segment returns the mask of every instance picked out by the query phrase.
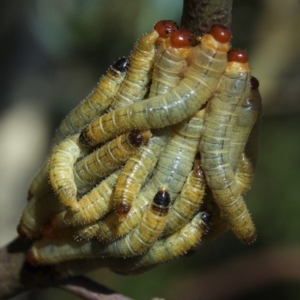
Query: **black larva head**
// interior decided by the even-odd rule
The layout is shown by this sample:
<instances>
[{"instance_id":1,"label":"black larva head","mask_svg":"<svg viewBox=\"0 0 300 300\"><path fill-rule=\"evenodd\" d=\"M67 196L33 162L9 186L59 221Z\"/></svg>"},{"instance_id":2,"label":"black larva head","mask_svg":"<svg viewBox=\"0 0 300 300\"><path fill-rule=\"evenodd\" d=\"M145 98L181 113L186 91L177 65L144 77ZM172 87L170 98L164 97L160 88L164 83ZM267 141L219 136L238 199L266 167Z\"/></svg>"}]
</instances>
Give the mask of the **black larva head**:
<instances>
[{"instance_id":1,"label":"black larva head","mask_svg":"<svg viewBox=\"0 0 300 300\"><path fill-rule=\"evenodd\" d=\"M202 221L206 223L207 224L211 221L212 217L212 213L210 212L203 212L202 216L201 217Z\"/></svg>"},{"instance_id":2,"label":"black larva head","mask_svg":"<svg viewBox=\"0 0 300 300\"><path fill-rule=\"evenodd\" d=\"M171 200L170 197L169 193L165 190L161 190L157 192L153 200L156 205L160 206L165 207L169 206Z\"/></svg>"},{"instance_id":3,"label":"black larva head","mask_svg":"<svg viewBox=\"0 0 300 300\"><path fill-rule=\"evenodd\" d=\"M129 61L128 58L124 57L123 57L119 59L111 66L114 68L114 69L120 72L124 72L128 70L129 65Z\"/></svg>"}]
</instances>

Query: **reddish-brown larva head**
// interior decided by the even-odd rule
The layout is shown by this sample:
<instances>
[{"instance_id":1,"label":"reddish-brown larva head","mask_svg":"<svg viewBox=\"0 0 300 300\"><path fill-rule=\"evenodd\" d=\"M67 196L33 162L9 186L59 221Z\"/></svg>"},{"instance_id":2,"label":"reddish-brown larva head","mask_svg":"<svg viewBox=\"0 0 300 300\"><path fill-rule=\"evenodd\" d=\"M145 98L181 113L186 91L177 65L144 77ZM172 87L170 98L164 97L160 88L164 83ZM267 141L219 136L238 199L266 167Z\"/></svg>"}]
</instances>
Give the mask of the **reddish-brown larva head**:
<instances>
[{"instance_id":1,"label":"reddish-brown larva head","mask_svg":"<svg viewBox=\"0 0 300 300\"><path fill-rule=\"evenodd\" d=\"M171 20L162 20L158 22L154 25L154 30L156 30L161 38L165 38L169 37L172 33L178 29L177 23Z\"/></svg>"},{"instance_id":2,"label":"reddish-brown larva head","mask_svg":"<svg viewBox=\"0 0 300 300\"><path fill-rule=\"evenodd\" d=\"M248 55L246 51L238 49L233 49L228 52L227 58L229 62L234 61L234 62L243 63L247 63L248 61Z\"/></svg>"},{"instance_id":3,"label":"reddish-brown larva head","mask_svg":"<svg viewBox=\"0 0 300 300\"><path fill-rule=\"evenodd\" d=\"M252 75L250 81L251 85L251 89L253 90L257 90L259 87L259 82L257 78L253 76Z\"/></svg>"},{"instance_id":4,"label":"reddish-brown larva head","mask_svg":"<svg viewBox=\"0 0 300 300\"><path fill-rule=\"evenodd\" d=\"M221 43L226 43L230 41L231 37L231 32L227 27L220 25L215 25L211 27L210 33L214 38L217 41Z\"/></svg>"},{"instance_id":5,"label":"reddish-brown larva head","mask_svg":"<svg viewBox=\"0 0 300 300\"><path fill-rule=\"evenodd\" d=\"M192 46L192 44L194 40L193 34L188 30L184 28L181 28L172 33L170 39L171 45L176 48L183 48Z\"/></svg>"}]
</instances>

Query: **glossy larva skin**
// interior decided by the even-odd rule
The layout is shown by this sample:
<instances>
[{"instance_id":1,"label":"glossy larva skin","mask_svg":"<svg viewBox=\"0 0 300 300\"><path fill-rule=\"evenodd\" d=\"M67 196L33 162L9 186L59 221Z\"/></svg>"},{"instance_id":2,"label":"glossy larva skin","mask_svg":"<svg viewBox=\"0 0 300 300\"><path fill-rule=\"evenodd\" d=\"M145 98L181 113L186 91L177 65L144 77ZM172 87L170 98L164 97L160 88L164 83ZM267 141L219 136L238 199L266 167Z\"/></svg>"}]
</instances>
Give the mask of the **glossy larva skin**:
<instances>
[{"instance_id":1,"label":"glossy larva skin","mask_svg":"<svg viewBox=\"0 0 300 300\"><path fill-rule=\"evenodd\" d=\"M142 139L142 143L133 143L130 138L132 136L132 132L124 134L114 139L85 157L82 160L78 161L74 168L74 175L77 186L78 192L79 194L83 194L87 192L104 177L121 166L124 162L136 152L137 152L140 146L145 143L152 135L150 130L141 132Z\"/></svg>"},{"instance_id":2,"label":"glossy larva skin","mask_svg":"<svg viewBox=\"0 0 300 300\"><path fill-rule=\"evenodd\" d=\"M110 109L115 109L126 106L135 102L139 101L143 99L147 91L149 83L151 79L151 72L150 72L153 67L155 52L155 44L159 34L155 31L151 32L153 33L146 34L141 37L137 42L130 56L129 63L129 68L126 75L115 96Z\"/></svg>"},{"instance_id":3,"label":"glossy larva skin","mask_svg":"<svg viewBox=\"0 0 300 300\"><path fill-rule=\"evenodd\" d=\"M177 231L182 227L188 223L199 209L201 203L203 199L205 193L206 181L201 166L201 162L198 158L195 161L193 170L189 174L180 194L176 199L170 209L167 223L163 233L163 235L168 235L173 233Z\"/></svg>"},{"instance_id":4,"label":"glossy larva skin","mask_svg":"<svg viewBox=\"0 0 300 300\"><path fill-rule=\"evenodd\" d=\"M140 148L138 152L134 155L129 158L117 179L116 185L113 197L114 201L115 209L120 219L124 219L129 211L133 202L137 196L140 190L142 185L146 180L152 172L158 160L160 154L163 149L169 137L165 134L166 130L162 130L161 132L153 132L154 136L150 138L147 144Z\"/></svg>"},{"instance_id":5,"label":"glossy larva skin","mask_svg":"<svg viewBox=\"0 0 300 300\"><path fill-rule=\"evenodd\" d=\"M75 162L87 153L87 149L82 147L82 146L78 141L78 134L68 138L64 140L56 147L54 149L51 155L49 163L49 176L51 184L54 190L63 204L73 209L77 209L77 188L74 177L73 169Z\"/></svg>"},{"instance_id":6,"label":"glossy larva skin","mask_svg":"<svg viewBox=\"0 0 300 300\"><path fill-rule=\"evenodd\" d=\"M140 129L159 128L177 123L191 116L211 97L226 66L226 54L230 46L229 43L218 43L211 35L207 34L202 37L202 43L193 51L193 59L184 74L184 79L180 81L179 85L166 94L145 100L113 111L95 120L82 130L80 137L81 142L86 145L95 145L110 139L119 134L135 129Z\"/></svg>"},{"instance_id":7,"label":"glossy larva skin","mask_svg":"<svg viewBox=\"0 0 300 300\"><path fill-rule=\"evenodd\" d=\"M200 145L200 150L203 170L204 170L207 182L220 209L223 217L229 226L240 240L246 243L250 243L254 241L256 237L256 231L244 201L241 196L231 164L230 159L230 142L233 132L233 128L238 120L238 116L241 107L240 103L244 102L250 91L250 70L248 64L243 64L235 62L229 62L224 74L221 79L217 90L214 97L208 103Z\"/></svg>"},{"instance_id":8,"label":"glossy larva skin","mask_svg":"<svg viewBox=\"0 0 300 300\"><path fill-rule=\"evenodd\" d=\"M241 156L243 152L251 131L257 119L260 102L258 98L256 97L257 91L251 89L249 95L245 100L245 101L241 103L241 107L237 121L233 129L231 140L230 154L230 158L233 170L235 172L238 166Z\"/></svg>"},{"instance_id":9,"label":"glossy larva skin","mask_svg":"<svg viewBox=\"0 0 300 300\"><path fill-rule=\"evenodd\" d=\"M35 264L53 264L68 260L87 257L111 257L128 257L142 254L157 240L163 229L167 220L168 208L169 202L164 205L159 205L154 202L152 202L137 227L122 239L107 244L103 244L98 241L93 240L83 243L74 241L67 238L60 238L52 240L46 239L42 239L34 243L28 254L29 261Z\"/></svg>"},{"instance_id":10,"label":"glossy larva skin","mask_svg":"<svg viewBox=\"0 0 300 300\"><path fill-rule=\"evenodd\" d=\"M90 93L88 97L81 102L77 107L73 109L61 123L57 130L53 139L51 148L61 142L64 138L77 133L85 126L95 118L103 114L112 101L115 94L119 88L126 74L127 67L128 63L124 57L110 67L105 75L100 80L95 89ZM38 189L43 188L47 182L48 162L45 162L43 166L34 177L29 188L28 195L29 200L36 193ZM115 65L123 59L124 61L121 66Z\"/></svg>"}]
</instances>

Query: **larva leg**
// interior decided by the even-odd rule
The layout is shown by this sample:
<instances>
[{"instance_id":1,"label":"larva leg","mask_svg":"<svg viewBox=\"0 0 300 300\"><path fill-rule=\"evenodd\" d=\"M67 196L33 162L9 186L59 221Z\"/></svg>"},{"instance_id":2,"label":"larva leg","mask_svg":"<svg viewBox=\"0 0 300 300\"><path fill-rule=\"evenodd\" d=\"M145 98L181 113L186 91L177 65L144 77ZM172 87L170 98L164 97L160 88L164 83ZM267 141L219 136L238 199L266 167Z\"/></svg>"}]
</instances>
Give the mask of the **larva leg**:
<instances>
[{"instance_id":1,"label":"larva leg","mask_svg":"<svg viewBox=\"0 0 300 300\"><path fill-rule=\"evenodd\" d=\"M119 176L117 180L114 195L113 197L115 205L115 209L120 221L123 221L126 217L129 211L134 200L138 194L140 190L142 185L145 181L154 168L157 162L159 156L162 150L163 150L168 139L167 135L165 134L166 130L164 130L161 132L156 131L154 136L150 138L147 144L140 148L140 149L136 154L129 158Z\"/></svg>"},{"instance_id":2,"label":"larva leg","mask_svg":"<svg viewBox=\"0 0 300 300\"><path fill-rule=\"evenodd\" d=\"M233 134L232 134L230 150L230 158L232 167L234 172L235 172L238 166L241 156L243 152L250 133L257 119L259 107L261 104L257 96L257 80L253 77L251 77L251 89L249 95L245 100L245 101L241 103L241 107L237 122L233 129Z\"/></svg>"},{"instance_id":3,"label":"larva leg","mask_svg":"<svg viewBox=\"0 0 300 300\"><path fill-rule=\"evenodd\" d=\"M82 156L86 153L86 149L82 149L82 146L78 142L78 134L66 139L62 142L54 149L49 162L49 175L51 184L54 190L63 204L74 209L76 209L78 205L77 202L77 185L76 187L73 171L73 167L76 161Z\"/></svg>"},{"instance_id":4,"label":"larva leg","mask_svg":"<svg viewBox=\"0 0 300 300\"><path fill-rule=\"evenodd\" d=\"M119 167L144 144L152 135L150 130L143 131L135 130L128 133L124 134L114 139L76 163L74 170L74 174L79 195L87 192L105 176Z\"/></svg>"},{"instance_id":5,"label":"larva leg","mask_svg":"<svg viewBox=\"0 0 300 300\"><path fill-rule=\"evenodd\" d=\"M128 59L123 57L118 60L109 68L107 72L100 80L96 88L92 91L88 97L84 100L74 109L67 116L61 123L55 134L51 148L61 142L64 138L77 133L85 126L95 118L103 114L112 101L115 94L124 78L129 64ZM35 195L38 189L43 189L47 183L48 161L46 161L42 167L32 180L28 193L28 199Z\"/></svg>"},{"instance_id":6,"label":"larva leg","mask_svg":"<svg viewBox=\"0 0 300 300\"><path fill-rule=\"evenodd\" d=\"M108 244L103 244L98 241L93 240L83 243L71 241L68 239L59 239L53 240L43 239L34 243L28 254L29 261L34 264L55 264L63 261L86 257L87 258L101 256L132 256L141 254L147 250L156 240L162 231L167 220L168 208L170 202L170 198L167 192L161 189L154 198L152 202L138 226L126 236L122 239Z\"/></svg>"},{"instance_id":7,"label":"larva leg","mask_svg":"<svg viewBox=\"0 0 300 300\"><path fill-rule=\"evenodd\" d=\"M198 157L195 161L193 169L189 175L184 185L180 194L176 199L170 209L167 223L163 233L163 235L168 235L175 232L190 221L190 220L195 214L198 211L204 195L206 183L203 171L202 171L200 158Z\"/></svg>"},{"instance_id":8,"label":"larva leg","mask_svg":"<svg viewBox=\"0 0 300 300\"><path fill-rule=\"evenodd\" d=\"M211 33L203 36L200 44L195 51L192 51L193 57L191 64L186 70L184 74L184 78L179 84L167 94L148 99L113 111L95 120L83 129L80 135L80 140L83 145L95 145L110 139L119 134L135 129L160 128L177 123L193 115L213 94L226 65L226 58L227 52L230 46L229 42L231 35L228 29L218 26L212 28Z\"/></svg>"},{"instance_id":9,"label":"larva leg","mask_svg":"<svg viewBox=\"0 0 300 300\"><path fill-rule=\"evenodd\" d=\"M232 129L236 122L238 115L240 106L238 104L243 101L248 96L250 87L250 70L247 61L247 57L246 53L240 50L233 50L229 55L229 62L224 74L220 81L218 90L208 104L200 146L200 150L202 162L202 166L209 186L226 222L240 240L246 243L250 243L254 241L256 237L256 233L255 228L249 213L238 188L234 172L231 166L229 153L230 149L230 140L232 136Z\"/></svg>"},{"instance_id":10,"label":"larva leg","mask_svg":"<svg viewBox=\"0 0 300 300\"><path fill-rule=\"evenodd\" d=\"M151 71L153 67L154 58L155 54L155 43L158 37L158 33L155 29L152 33L143 35L138 41L132 52L130 56L129 63L129 67L126 75L123 81L114 98L111 108L113 110L118 108L123 107L143 99L147 91L148 86L151 78Z\"/></svg>"}]
</instances>

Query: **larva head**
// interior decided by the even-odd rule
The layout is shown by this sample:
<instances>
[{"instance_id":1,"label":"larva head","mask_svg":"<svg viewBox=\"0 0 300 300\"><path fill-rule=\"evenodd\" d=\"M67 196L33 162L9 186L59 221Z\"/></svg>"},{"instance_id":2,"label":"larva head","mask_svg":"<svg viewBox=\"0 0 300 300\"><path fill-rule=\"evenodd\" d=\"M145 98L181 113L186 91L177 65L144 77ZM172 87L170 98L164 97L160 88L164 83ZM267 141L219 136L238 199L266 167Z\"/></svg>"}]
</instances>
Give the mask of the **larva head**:
<instances>
[{"instance_id":1,"label":"larva head","mask_svg":"<svg viewBox=\"0 0 300 300\"><path fill-rule=\"evenodd\" d=\"M231 32L227 27L220 25L215 25L213 26L212 26L210 31L208 34L204 34L201 39L201 44L205 46L206 47L211 48L214 50L223 51L227 52L230 48Z\"/></svg>"},{"instance_id":2,"label":"larva head","mask_svg":"<svg viewBox=\"0 0 300 300\"><path fill-rule=\"evenodd\" d=\"M128 138L129 143L136 147L139 147L145 143L152 135L152 134L150 130L140 131L142 130L134 130L129 133Z\"/></svg>"},{"instance_id":3,"label":"larva head","mask_svg":"<svg viewBox=\"0 0 300 300\"><path fill-rule=\"evenodd\" d=\"M169 37L172 33L178 29L177 23L171 20L160 20L162 21L158 21L154 26L154 30L156 30L159 35L159 37L165 39Z\"/></svg>"},{"instance_id":4,"label":"larva head","mask_svg":"<svg viewBox=\"0 0 300 300\"><path fill-rule=\"evenodd\" d=\"M227 55L227 59L228 61L225 73L227 74L231 73L242 72L250 72L250 67L248 63L248 55L246 51L239 49L232 49L234 50L230 50Z\"/></svg>"},{"instance_id":5,"label":"larva head","mask_svg":"<svg viewBox=\"0 0 300 300\"><path fill-rule=\"evenodd\" d=\"M129 62L128 58L124 57L123 57L119 59L112 65L112 68L119 72L123 72L127 71L129 66Z\"/></svg>"},{"instance_id":6,"label":"larva head","mask_svg":"<svg viewBox=\"0 0 300 300\"><path fill-rule=\"evenodd\" d=\"M209 224L211 221L212 217L212 213L207 211L206 211L202 213L201 218L201 225L200 223L201 228L207 232L209 228Z\"/></svg>"},{"instance_id":7,"label":"larva head","mask_svg":"<svg viewBox=\"0 0 300 300\"><path fill-rule=\"evenodd\" d=\"M259 87L259 82L257 78L253 76L252 75L250 81L251 85L251 89L253 90L257 90Z\"/></svg>"},{"instance_id":8,"label":"larva head","mask_svg":"<svg viewBox=\"0 0 300 300\"><path fill-rule=\"evenodd\" d=\"M160 189L156 194L153 199L151 207L154 213L161 215L164 215L168 213L168 211L169 205L171 201L170 196L167 190L165 189Z\"/></svg>"},{"instance_id":9,"label":"larva head","mask_svg":"<svg viewBox=\"0 0 300 300\"><path fill-rule=\"evenodd\" d=\"M172 33L170 37L170 42L172 47L178 48L182 48L191 47L194 41L194 39L193 35L189 30L184 28L180 28Z\"/></svg>"}]
</instances>

